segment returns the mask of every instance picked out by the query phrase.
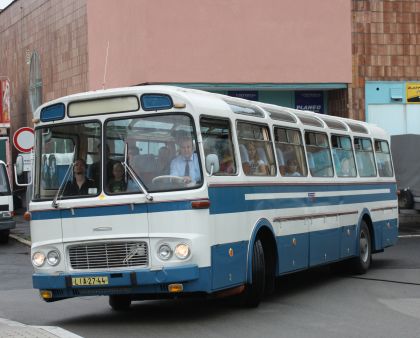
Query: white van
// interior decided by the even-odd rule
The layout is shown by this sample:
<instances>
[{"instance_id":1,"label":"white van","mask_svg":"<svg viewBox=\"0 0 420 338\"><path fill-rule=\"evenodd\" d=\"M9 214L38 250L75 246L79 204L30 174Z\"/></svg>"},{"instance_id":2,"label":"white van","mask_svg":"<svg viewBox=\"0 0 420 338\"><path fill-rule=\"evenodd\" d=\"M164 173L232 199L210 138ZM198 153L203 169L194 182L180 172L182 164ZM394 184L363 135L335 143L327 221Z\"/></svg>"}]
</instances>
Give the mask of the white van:
<instances>
[{"instance_id":1,"label":"white van","mask_svg":"<svg viewBox=\"0 0 420 338\"><path fill-rule=\"evenodd\" d=\"M15 228L15 222L13 218L13 198L10 186L9 178L7 172L6 168L6 164L2 161L0 161L0 243L7 243L9 238L10 229Z\"/></svg>"}]
</instances>

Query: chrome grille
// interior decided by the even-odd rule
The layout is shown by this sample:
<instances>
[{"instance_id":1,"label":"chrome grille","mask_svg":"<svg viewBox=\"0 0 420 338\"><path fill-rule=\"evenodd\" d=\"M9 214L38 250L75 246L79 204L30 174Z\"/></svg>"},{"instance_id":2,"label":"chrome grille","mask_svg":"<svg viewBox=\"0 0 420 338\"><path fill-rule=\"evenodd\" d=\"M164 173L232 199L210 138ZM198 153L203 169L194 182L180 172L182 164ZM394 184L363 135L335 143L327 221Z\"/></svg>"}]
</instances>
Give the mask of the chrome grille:
<instances>
[{"instance_id":1,"label":"chrome grille","mask_svg":"<svg viewBox=\"0 0 420 338\"><path fill-rule=\"evenodd\" d=\"M73 246L69 248L69 254L71 267L74 269L85 269L106 268L110 268L139 266L143 267L148 266L148 247L146 242L107 242L109 243L88 244Z\"/></svg>"}]
</instances>

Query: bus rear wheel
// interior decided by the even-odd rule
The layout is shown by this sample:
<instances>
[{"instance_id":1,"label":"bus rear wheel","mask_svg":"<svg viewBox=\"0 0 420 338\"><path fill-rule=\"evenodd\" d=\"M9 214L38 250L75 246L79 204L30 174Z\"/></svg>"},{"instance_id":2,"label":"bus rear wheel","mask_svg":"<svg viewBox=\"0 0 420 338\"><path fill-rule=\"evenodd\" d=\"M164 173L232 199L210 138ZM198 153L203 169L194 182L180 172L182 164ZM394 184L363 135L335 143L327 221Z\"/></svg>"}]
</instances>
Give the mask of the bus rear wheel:
<instances>
[{"instance_id":1,"label":"bus rear wheel","mask_svg":"<svg viewBox=\"0 0 420 338\"><path fill-rule=\"evenodd\" d=\"M264 295L265 287L265 275L266 277L264 252L261 240L257 239L254 243L253 247L252 256L252 284L247 285L243 295L243 302L246 307L257 307Z\"/></svg>"},{"instance_id":2,"label":"bus rear wheel","mask_svg":"<svg viewBox=\"0 0 420 338\"><path fill-rule=\"evenodd\" d=\"M370 266L372 257L371 236L369 229L365 221L363 219L360 226L359 239L358 248L359 246L358 255L351 261L352 267L353 272L359 274L363 274L367 272Z\"/></svg>"},{"instance_id":3,"label":"bus rear wheel","mask_svg":"<svg viewBox=\"0 0 420 338\"><path fill-rule=\"evenodd\" d=\"M109 304L114 311L127 311L130 307L131 303L131 299L130 296L124 295L110 295L109 298Z\"/></svg>"}]
</instances>

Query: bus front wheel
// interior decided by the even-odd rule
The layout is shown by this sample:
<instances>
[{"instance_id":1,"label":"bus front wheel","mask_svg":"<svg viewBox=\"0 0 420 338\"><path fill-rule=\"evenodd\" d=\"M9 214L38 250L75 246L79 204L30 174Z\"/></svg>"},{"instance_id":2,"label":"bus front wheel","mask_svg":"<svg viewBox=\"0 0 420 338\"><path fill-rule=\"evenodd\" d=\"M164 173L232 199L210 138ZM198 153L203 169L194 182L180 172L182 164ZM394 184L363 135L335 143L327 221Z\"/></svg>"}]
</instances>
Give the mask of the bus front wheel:
<instances>
[{"instance_id":1,"label":"bus front wheel","mask_svg":"<svg viewBox=\"0 0 420 338\"><path fill-rule=\"evenodd\" d=\"M266 277L264 252L261 240L257 239L254 243L253 247L252 256L252 284L247 285L243 295L243 301L245 306L250 307L257 307L259 304L264 294L265 288L265 275Z\"/></svg>"},{"instance_id":2,"label":"bus front wheel","mask_svg":"<svg viewBox=\"0 0 420 338\"><path fill-rule=\"evenodd\" d=\"M371 236L369 229L365 221L363 219L360 226L359 239L358 248L359 246L358 255L352 261L352 267L354 272L358 274L363 274L367 272L370 266L372 257Z\"/></svg>"},{"instance_id":3,"label":"bus front wheel","mask_svg":"<svg viewBox=\"0 0 420 338\"><path fill-rule=\"evenodd\" d=\"M131 303L131 299L129 296L125 295L110 295L109 298L109 304L114 311L127 311L130 307Z\"/></svg>"}]
</instances>

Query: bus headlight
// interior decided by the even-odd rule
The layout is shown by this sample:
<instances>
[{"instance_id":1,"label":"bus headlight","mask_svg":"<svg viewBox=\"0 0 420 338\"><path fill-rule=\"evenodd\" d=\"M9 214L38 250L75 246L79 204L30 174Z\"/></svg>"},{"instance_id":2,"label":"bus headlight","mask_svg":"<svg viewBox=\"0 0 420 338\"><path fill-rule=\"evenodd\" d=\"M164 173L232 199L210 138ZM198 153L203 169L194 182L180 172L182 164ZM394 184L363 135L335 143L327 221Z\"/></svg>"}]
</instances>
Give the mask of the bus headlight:
<instances>
[{"instance_id":1,"label":"bus headlight","mask_svg":"<svg viewBox=\"0 0 420 338\"><path fill-rule=\"evenodd\" d=\"M175 249L175 253L176 257L182 260L183 260L189 257L190 253L190 249L188 245L183 243L179 244L178 244Z\"/></svg>"},{"instance_id":2,"label":"bus headlight","mask_svg":"<svg viewBox=\"0 0 420 338\"><path fill-rule=\"evenodd\" d=\"M58 251L54 250L50 251L49 251L47 255L47 262L52 266L56 266L60 261L60 255Z\"/></svg>"},{"instance_id":3,"label":"bus headlight","mask_svg":"<svg viewBox=\"0 0 420 338\"><path fill-rule=\"evenodd\" d=\"M37 267L41 267L45 262L46 257L44 253L40 252L35 252L32 256L32 261L33 265Z\"/></svg>"},{"instance_id":4,"label":"bus headlight","mask_svg":"<svg viewBox=\"0 0 420 338\"><path fill-rule=\"evenodd\" d=\"M158 249L158 254L159 258L163 260L167 260L171 258L173 253L171 247L167 244L162 244Z\"/></svg>"}]
</instances>

